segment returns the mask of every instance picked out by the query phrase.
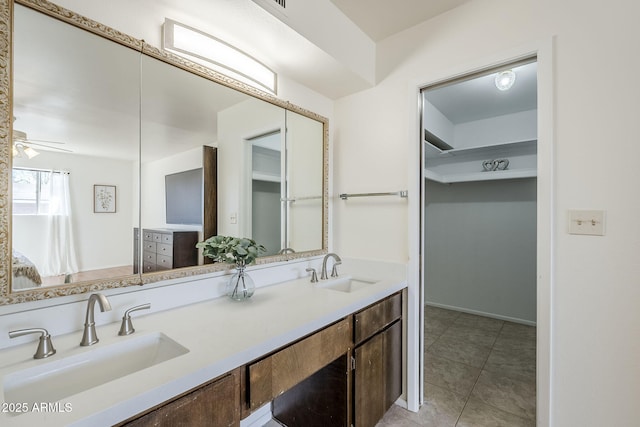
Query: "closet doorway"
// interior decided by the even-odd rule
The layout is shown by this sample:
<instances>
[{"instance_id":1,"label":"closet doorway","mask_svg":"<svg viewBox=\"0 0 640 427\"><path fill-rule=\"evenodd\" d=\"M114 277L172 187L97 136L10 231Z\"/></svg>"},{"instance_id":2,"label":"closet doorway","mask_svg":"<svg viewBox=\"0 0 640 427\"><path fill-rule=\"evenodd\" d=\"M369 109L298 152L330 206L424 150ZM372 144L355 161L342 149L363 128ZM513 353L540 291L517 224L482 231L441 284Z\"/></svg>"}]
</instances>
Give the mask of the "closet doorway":
<instances>
[{"instance_id":1,"label":"closet doorway","mask_svg":"<svg viewBox=\"0 0 640 427\"><path fill-rule=\"evenodd\" d=\"M447 401L453 418L462 423L472 423L478 417L491 417L495 422L513 425L536 423L536 328L537 292L536 285L537 217L537 58L530 58L421 89L421 151L423 159L421 222L421 276L424 292L424 404L438 406L438 400Z\"/></svg>"}]
</instances>

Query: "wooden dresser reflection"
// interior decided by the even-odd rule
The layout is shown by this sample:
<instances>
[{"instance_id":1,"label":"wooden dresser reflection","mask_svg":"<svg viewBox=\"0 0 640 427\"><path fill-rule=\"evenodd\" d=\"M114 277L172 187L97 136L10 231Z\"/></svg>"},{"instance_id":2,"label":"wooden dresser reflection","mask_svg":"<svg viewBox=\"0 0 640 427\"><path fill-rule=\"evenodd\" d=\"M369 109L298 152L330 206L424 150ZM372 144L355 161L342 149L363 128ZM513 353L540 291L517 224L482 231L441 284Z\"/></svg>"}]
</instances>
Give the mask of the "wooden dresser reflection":
<instances>
[{"instance_id":1,"label":"wooden dresser reflection","mask_svg":"<svg viewBox=\"0 0 640 427\"><path fill-rule=\"evenodd\" d=\"M139 246L142 241L142 263L143 273L167 270L175 268L194 266L198 264L198 253L195 245L198 241L198 232L189 230L165 229L142 229L142 240L140 240L139 232L139 228L134 228L134 274L138 274L139 259L138 259L140 251Z\"/></svg>"}]
</instances>

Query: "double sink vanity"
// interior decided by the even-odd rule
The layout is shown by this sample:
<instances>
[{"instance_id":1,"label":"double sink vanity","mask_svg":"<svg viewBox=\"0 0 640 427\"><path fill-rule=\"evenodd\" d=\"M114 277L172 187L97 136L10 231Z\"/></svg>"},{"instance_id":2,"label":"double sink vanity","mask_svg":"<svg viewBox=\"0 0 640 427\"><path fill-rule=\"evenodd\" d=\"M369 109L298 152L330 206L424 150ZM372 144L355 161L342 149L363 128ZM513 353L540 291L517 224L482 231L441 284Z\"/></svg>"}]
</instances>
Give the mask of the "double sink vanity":
<instances>
[{"instance_id":1,"label":"double sink vanity","mask_svg":"<svg viewBox=\"0 0 640 427\"><path fill-rule=\"evenodd\" d=\"M57 425L152 425L159 420L169 424L171 419L192 425L208 419L206 425L240 425L240 421L271 402L274 417L287 425L373 425L402 393L402 294L407 282L397 267L393 273L381 274L381 268L366 268L367 262L361 262L354 268L345 265L339 277L311 282L304 272L300 278L259 288L250 300L238 302L222 297L160 312L137 312L132 317L135 333L119 337L120 321L96 327L99 342L90 346L80 346L82 331L51 337L57 353L45 359L33 359L36 343L23 344L0 351L0 377L5 405L14 404L10 413L7 407L0 416L2 426ZM104 314L95 311L96 320ZM50 407L38 410L44 402ZM127 307L112 307L119 312Z\"/></svg>"}]
</instances>

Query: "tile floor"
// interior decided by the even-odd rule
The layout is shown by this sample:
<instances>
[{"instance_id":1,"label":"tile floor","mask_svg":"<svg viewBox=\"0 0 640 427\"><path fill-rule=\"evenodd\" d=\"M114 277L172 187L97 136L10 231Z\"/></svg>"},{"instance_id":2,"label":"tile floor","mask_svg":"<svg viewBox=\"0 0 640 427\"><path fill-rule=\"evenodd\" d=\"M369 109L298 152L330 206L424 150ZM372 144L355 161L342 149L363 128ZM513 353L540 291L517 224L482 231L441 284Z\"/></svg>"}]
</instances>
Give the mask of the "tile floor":
<instances>
[{"instance_id":1,"label":"tile floor","mask_svg":"<svg viewBox=\"0 0 640 427\"><path fill-rule=\"evenodd\" d=\"M535 381L536 361L536 328L528 326L434 307L425 306L425 403L418 413L412 413L394 405L376 427L508 427L535 426L536 385Z\"/></svg>"}]
</instances>

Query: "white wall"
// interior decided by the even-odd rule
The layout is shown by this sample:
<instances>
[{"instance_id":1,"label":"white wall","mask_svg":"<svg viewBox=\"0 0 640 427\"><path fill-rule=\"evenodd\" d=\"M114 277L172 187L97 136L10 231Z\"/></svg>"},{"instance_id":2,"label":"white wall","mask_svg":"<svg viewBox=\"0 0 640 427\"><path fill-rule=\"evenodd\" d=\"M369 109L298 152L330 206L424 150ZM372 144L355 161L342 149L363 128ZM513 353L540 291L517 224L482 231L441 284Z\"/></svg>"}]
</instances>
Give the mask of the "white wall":
<instances>
[{"instance_id":1,"label":"white wall","mask_svg":"<svg viewBox=\"0 0 640 427\"><path fill-rule=\"evenodd\" d=\"M554 179L553 206L551 316L551 426L635 425L638 419L637 402L640 397L640 338L640 310L636 309L640 296L640 224L636 218L640 203L636 196L640 173L636 160L640 157L638 107L640 56L635 54L640 33L636 20L640 11L636 0L615 0L604 5L598 2L535 0L477 0L390 38L378 45L379 86L339 100L336 104L334 185L337 191L377 191L407 187L409 158L407 142L412 120L407 93L413 81L425 79L427 74L444 76L468 63L496 55L522 44L554 37L553 100L554 129L549 130L554 137L554 176L544 176L544 182ZM364 203L335 203L335 249L341 254L402 261L408 260L407 209L401 201L374 200ZM606 237L567 235L567 211L571 209L602 209L607 211ZM606 77L614 70L616 84ZM604 146L616 148L608 153Z\"/></svg>"},{"instance_id":2,"label":"white wall","mask_svg":"<svg viewBox=\"0 0 640 427\"><path fill-rule=\"evenodd\" d=\"M131 184L133 180L131 161L109 159L46 151L42 150L38 156L28 160L16 159L13 166L70 171L70 192L72 215L72 222L79 270L83 271L104 268L132 265L133 259L133 209ZM46 234L46 222L42 217L30 216L15 216L13 222L13 238L17 249L22 252L38 266L43 262L44 253L41 241ZM96 184L116 185L116 213L93 213L93 187Z\"/></svg>"},{"instance_id":3,"label":"white wall","mask_svg":"<svg viewBox=\"0 0 640 427\"><path fill-rule=\"evenodd\" d=\"M456 148L465 148L479 146L500 144L521 141L533 140L537 139L537 110L530 110L463 123L455 125L453 129L454 136L452 145Z\"/></svg>"},{"instance_id":4,"label":"white wall","mask_svg":"<svg viewBox=\"0 0 640 427\"><path fill-rule=\"evenodd\" d=\"M536 179L530 179L462 183L448 185L426 180L425 236L425 303L535 325L536 312Z\"/></svg>"}]
</instances>

